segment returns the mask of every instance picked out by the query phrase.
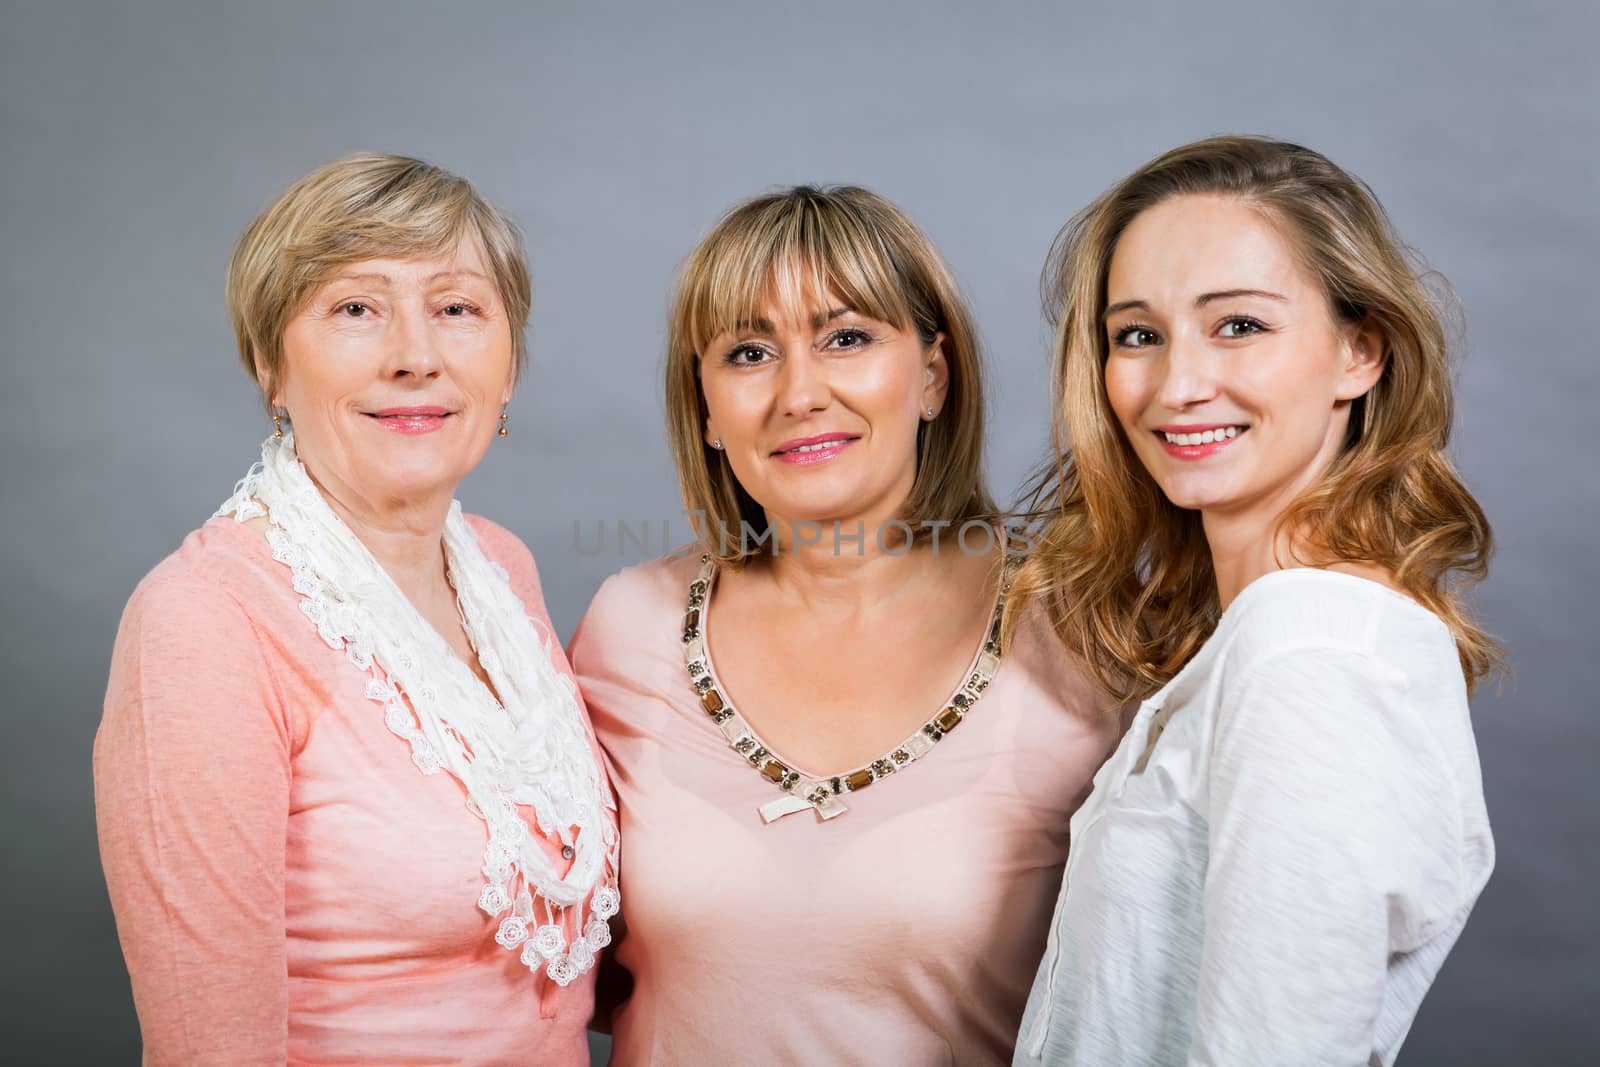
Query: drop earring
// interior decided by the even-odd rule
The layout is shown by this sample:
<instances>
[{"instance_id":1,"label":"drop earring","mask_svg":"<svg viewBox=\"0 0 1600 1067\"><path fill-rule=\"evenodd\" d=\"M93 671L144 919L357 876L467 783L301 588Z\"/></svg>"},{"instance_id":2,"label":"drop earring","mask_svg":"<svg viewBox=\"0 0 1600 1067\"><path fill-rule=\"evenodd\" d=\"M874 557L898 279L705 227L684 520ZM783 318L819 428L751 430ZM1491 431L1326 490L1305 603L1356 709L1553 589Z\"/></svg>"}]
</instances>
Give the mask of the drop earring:
<instances>
[{"instance_id":1,"label":"drop earring","mask_svg":"<svg viewBox=\"0 0 1600 1067\"><path fill-rule=\"evenodd\" d=\"M503 438L508 437L508 414L507 405L503 404L499 419L498 437Z\"/></svg>"},{"instance_id":2,"label":"drop earring","mask_svg":"<svg viewBox=\"0 0 1600 1067\"><path fill-rule=\"evenodd\" d=\"M285 436L282 425L282 417L280 413L273 411L272 418L275 428L274 438L280 439Z\"/></svg>"}]
</instances>

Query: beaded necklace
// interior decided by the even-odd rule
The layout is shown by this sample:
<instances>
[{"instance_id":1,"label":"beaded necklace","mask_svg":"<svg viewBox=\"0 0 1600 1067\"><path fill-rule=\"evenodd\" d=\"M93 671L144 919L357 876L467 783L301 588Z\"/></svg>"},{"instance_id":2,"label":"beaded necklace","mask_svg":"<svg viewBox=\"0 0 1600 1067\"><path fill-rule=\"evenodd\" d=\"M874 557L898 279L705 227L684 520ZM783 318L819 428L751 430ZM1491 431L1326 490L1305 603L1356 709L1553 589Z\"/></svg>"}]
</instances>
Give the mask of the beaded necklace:
<instances>
[{"instance_id":1,"label":"beaded necklace","mask_svg":"<svg viewBox=\"0 0 1600 1067\"><path fill-rule=\"evenodd\" d=\"M821 820L829 820L848 810L841 797L865 789L914 763L963 722L990 683L1001 659L1000 633L1004 605L1020 557L1008 555L985 639L966 671L963 682L935 715L893 749L847 773L814 778L781 761L730 701L712 663L704 631L708 598L716 576L716 563L709 554L702 554L700 571L690 586L682 634L687 673L703 709L735 752L785 794L759 807L762 820L768 824L786 815L813 808Z\"/></svg>"}]
</instances>

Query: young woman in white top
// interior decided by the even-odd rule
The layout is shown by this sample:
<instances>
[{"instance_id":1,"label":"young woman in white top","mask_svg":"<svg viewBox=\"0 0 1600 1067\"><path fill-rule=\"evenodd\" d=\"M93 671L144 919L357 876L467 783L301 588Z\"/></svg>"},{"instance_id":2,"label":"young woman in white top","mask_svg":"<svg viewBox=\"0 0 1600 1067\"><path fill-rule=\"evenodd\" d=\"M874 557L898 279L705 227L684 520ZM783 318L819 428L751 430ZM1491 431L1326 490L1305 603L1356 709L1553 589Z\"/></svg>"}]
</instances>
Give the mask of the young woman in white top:
<instances>
[{"instance_id":1,"label":"young woman in white top","mask_svg":"<svg viewBox=\"0 0 1600 1067\"><path fill-rule=\"evenodd\" d=\"M1226 136L1175 149L1131 175L1071 221L1053 251L1057 460L1040 484L1045 533L1014 588L1013 605L1037 599L1109 692L1140 703L1129 730L1071 824L1072 845L1046 954L1034 983L1015 1058L1018 1064L1390 1064L1491 870L1494 853L1466 700L1472 685L1494 667L1497 649L1466 615L1457 578L1482 578L1491 540L1485 517L1444 456L1453 410L1442 321L1368 187L1312 150L1262 139Z\"/></svg>"}]
</instances>

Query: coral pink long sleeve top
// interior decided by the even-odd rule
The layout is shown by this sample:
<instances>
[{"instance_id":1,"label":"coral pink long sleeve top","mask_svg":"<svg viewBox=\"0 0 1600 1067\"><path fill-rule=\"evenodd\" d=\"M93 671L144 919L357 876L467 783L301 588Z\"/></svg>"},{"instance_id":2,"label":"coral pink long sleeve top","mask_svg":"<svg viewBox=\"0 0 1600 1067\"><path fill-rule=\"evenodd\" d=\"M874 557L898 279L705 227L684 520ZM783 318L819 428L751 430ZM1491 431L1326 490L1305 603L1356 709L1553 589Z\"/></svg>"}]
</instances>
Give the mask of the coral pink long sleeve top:
<instances>
[{"instance_id":1,"label":"coral pink long sleeve top","mask_svg":"<svg viewBox=\"0 0 1600 1067\"><path fill-rule=\"evenodd\" d=\"M1116 740L1118 724L1037 615L1025 619L1013 647L962 724L919 759L866 790L844 796L848 811L823 823L808 809L764 825L757 808L784 794L734 750L704 709L686 671L683 638L685 604L700 558L673 556L627 569L605 582L576 632L569 649L619 796L624 934L614 958L633 975L633 993L614 1015L613 1067L778 1064L944 1067L1009 1064L1029 988L1041 954L1067 851L1069 819ZM915 654L887 643L884 655Z\"/></svg>"},{"instance_id":2,"label":"coral pink long sleeve top","mask_svg":"<svg viewBox=\"0 0 1600 1067\"><path fill-rule=\"evenodd\" d=\"M588 1063L585 1029L593 1004L593 971L562 990L493 942L496 921L476 907L487 829L465 806L466 790L448 772L424 776L412 762L409 744L386 729L382 707L363 695L367 677L322 641L262 534L230 519L212 519L142 581L125 611L115 648L103 720L93 752L101 854L142 1031L145 1063L242 1067L255 1064L574 1065ZM471 525L487 556L505 569L530 618L550 632L533 559L514 535L474 517ZM557 668L571 674L559 644L551 642Z\"/></svg>"}]
</instances>

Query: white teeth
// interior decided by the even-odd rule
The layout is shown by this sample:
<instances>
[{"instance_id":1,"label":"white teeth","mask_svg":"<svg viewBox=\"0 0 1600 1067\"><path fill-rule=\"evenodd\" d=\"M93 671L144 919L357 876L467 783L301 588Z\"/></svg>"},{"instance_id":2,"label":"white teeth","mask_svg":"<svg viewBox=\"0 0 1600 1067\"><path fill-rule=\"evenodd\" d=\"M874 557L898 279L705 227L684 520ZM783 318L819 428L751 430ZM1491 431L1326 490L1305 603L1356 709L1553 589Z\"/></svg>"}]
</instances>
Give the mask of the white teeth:
<instances>
[{"instance_id":1,"label":"white teeth","mask_svg":"<svg viewBox=\"0 0 1600 1067\"><path fill-rule=\"evenodd\" d=\"M1192 433L1172 433L1163 431L1163 435L1168 443L1180 446L1193 446L1209 444L1219 441L1236 437L1241 431L1241 427L1235 426Z\"/></svg>"},{"instance_id":2,"label":"white teeth","mask_svg":"<svg viewBox=\"0 0 1600 1067\"><path fill-rule=\"evenodd\" d=\"M792 453L805 453L816 452L827 448L834 447L842 442L838 440L834 440L811 445L797 447L789 450Z\"/></svg>"}]
</instances>

